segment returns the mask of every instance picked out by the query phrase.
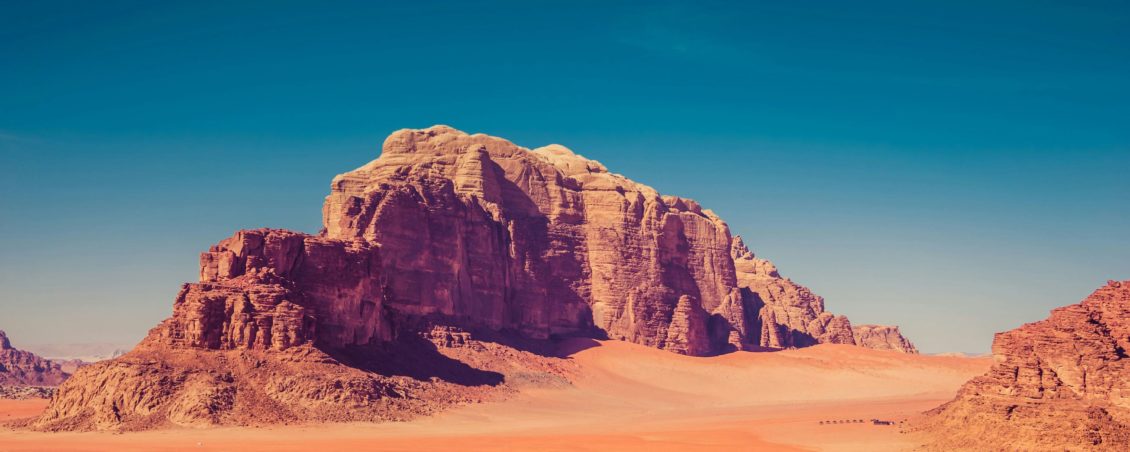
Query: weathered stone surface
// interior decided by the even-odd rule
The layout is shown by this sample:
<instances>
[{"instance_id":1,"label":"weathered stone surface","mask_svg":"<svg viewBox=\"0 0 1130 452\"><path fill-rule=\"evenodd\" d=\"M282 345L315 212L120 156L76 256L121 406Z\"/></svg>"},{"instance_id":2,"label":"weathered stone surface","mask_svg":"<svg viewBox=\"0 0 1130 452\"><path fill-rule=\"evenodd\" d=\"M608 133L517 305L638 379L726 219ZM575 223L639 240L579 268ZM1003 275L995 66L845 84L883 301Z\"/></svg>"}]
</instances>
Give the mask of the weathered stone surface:
<instances>
[{"instance_id":1,"label":"weathered stone surface","mask_svg":"<svg viewBox=\"0 0 1130 452\"><path fill-rule=\"evenodd\" d=\"M346 242L282 230L261 229L242 231L214 246L201 256L201 283L184 285L174 304L174 314L153 332L147 341L156 341L176 346L216 349L281 349L314 342L323 347L336 348L352 345L365 345L390 339L391 328L380 323L387 320L382 311L382 282L377 248L362 242Z\"/></svg>"},{"instance_id":2,"label":"weathered stone surface","mask_svg":"<svg viewBox=\"0 0 1130 452\"><path fill-rule=\"evenodd\" d=\"M632 181L557 144L528 151L503 139L436 126L428 129L398 131L386 140L381 157L358 169L335 178L323 209L326 238L381 244L381 270L398 277L389 279L386 306L393 312L454 318L497 329L513 329L534 338L554 335L597 334L685 353L706 354L744 347L790 347L826 343L855 343L848 319L824 314L823 299L778 274L772 263L754 257L739 240L731 239L726 223L691 200L661 195L650 187ZM686 324L685 340L706 342L683 345L666 340L685 332L671 332L677 306L685 296L708 314L708 322Z\"/></svg>"},{"instance_id":3,"label":"weathered stone surface","mask_svg":"<svg viewBox=\"0 0 1130 452\"><path fill-rule=\"evenodd\" d=\"M496 329L513 329L532 337L597 333L666 349L668 333L679 299L687 295L709 314L737 296L732 263L728 257L729 231L724 222L692 201L660 195L653 189L607 171L603 166L556 145L530 151L498 138L467 134L439 125L425 130L402 130L387 138L380 158L352 172L336 177L324 208L326 237L345 240L361 239L381 245L382 270L399 276L389 280L390 309L415 315L433 314L466 320ZM727 322L695 322L686 326L695 329L714 325L728 331L692 331L685 337L692 342L720 338L719 342L671 346L680 350L716 351L729 338Z\"/></svg>"},{"instance_id":4,"label":"weathered stone surface","mask_svg":"<svg viewBox=\"0 0 1130 452\"><path fill-rule=\"evenodd\" d=\"M68 376L59 365L29 352L14 348L6 334L0 330L0 386L56 386L65 380Z\"/></svg>"},{"instance_id":5,"label":"weathered stone surface","mask_svg":"<svg viewBox=\"0 0 1130 452\"><path fill-rule=\"evenodd\" d=\"M853 332L856 344L864 347L881 350L887 350L896 351L904 353L917 354L918 350L910 341L903 336L897 326L875 325L853 325Z\"/></svg>"},{"instance_id":6,"label":"weathered stone surface","mask_svg":"<svg viewBox=\"0 0 1130 452\"><path fill-rule=\"evenodd\" d=\"M1048 318L997 335L993 344L994 365L989 372L966 383L955 399L930 412L918 427L931 433L934 442L928 447L937 450L1096 450L1124 451L1130 443L1130 359L1126 356L1130 345L1130 281L1111 281L1078 304L1055 309Z\"/></svg>"},{"instance_id":7,"label":"weathered stone surface","mask_svg":"<svg viewBox=\"0 0 1130 452\"><path fill-rule=\"evenodd\" d=\"M747 316L759 330L759 340L754 346L777 348L810 346L819 343L856 344L850 321L844 316L837 316L824 311L824 299L812 293L809 289L781 276L775 265L766 260L758 258L748 249L740 237L734 237L731 246L731 256L734 262L737 281L746 304Z\"/></svg>"},{"instance_id":8,"label":"weathered stone surface","mask_svg":"<svg viewBox=\"0 0 1130 452\"><path fill-rule=\"evenodd\" d=\"M385 142L379 159L334 178L323 208L324 230L318 235L267 229L241 231L200 255L200 282L184 285L176 298L172 316L156 327L134 351L114 361L81 368L34 426L45 429L136 428L170 423L180 425L271 422L258 412L268 408L284 419L340 403L359 404L341 415L341 419L389 418L390 408L370 409L405 389L431 395L446 388L432 379L447 376L469 384L499 384L436 350L458 350L475 360L491 363L519 352L476 343L471 332L526 343L564 336L607 337L697 356L760 347L798 347L822 342L855 344L849 320L824 312L823 299L778 274L771 263L754 257L721 219L692 200L659 194L557 144L530 150L498 138L437 126L426 129L396 131ZM428 384L406 383L388 377L405 373L424 378ZM499 367L512 371L537 360ZM230 375L220 370L229 365L240 371ZM389 350L421 354L404 358Z\"/></svg>"}]
</instances>

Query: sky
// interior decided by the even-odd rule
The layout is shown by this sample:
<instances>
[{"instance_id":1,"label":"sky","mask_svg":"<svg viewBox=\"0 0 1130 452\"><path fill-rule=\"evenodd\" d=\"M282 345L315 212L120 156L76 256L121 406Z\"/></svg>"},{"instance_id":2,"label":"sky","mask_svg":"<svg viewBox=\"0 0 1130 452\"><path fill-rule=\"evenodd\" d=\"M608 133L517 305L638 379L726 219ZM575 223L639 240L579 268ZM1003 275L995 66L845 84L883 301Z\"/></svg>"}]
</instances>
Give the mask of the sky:
<instances>
[{"instance_id":1,"label":"sky","mask_svg":"<svg viewBox=\"0 0 1130 452\"><path fill-rule=\"evenodd\" d=\"M377 158L382 139L394 130L439 124L499 136L530 148L556 142L662 192L693 198L722 216L759 256L775 261L782 273L825 297L827 309L861 323L897 324L925 352L988 352L994 333L1044 318L1053 307L1075 303L1110 279L1130 279L1130 7L1126 2L904 2L333 2L27 2L0 0L0 325L15 343L135 342L167 315L180 285L197 279L198 254L240 228L277 227L316 233L321 227L320 207L332 177Z\"/></svg>"}]
</instances>

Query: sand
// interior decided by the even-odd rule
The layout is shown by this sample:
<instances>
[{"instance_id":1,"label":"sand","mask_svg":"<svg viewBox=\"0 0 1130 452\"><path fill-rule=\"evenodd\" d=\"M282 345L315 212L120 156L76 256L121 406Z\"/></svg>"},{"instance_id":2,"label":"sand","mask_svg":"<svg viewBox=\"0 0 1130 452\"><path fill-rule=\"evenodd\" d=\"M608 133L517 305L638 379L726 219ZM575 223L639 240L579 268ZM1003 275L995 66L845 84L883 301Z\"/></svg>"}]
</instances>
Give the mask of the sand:
<instances>
[{"instance_id":1,"label":"sand","mask_svg":"<svg viewBox=\"0 0 1130 452\"><path fill-rule=\"evenodd\" d=\"M822 345L805 349L760 353L741 352L705 358L683 356L615 340L597 343L579 341L565 345L579 350L571 356L583 369L572 387L561 389L530 388L505 401L462 406L435 416L402 423L305 425L250 428L179 429L131 433L41 433L0 429L0 451L47 450L240 450L307 451L312 449L427 450L493 451L498 450L592 451L603 450L690 451L697 450L822 450L865 451L908 450L922 439L899 432L899 427L856 423L821 425L824 420L900 420L949 400L964 381L989 369L989 358L917 356L838 345ZM43 408L44 401L0 401L0 420L30 416Z\"/></svg>"}]
</instances>

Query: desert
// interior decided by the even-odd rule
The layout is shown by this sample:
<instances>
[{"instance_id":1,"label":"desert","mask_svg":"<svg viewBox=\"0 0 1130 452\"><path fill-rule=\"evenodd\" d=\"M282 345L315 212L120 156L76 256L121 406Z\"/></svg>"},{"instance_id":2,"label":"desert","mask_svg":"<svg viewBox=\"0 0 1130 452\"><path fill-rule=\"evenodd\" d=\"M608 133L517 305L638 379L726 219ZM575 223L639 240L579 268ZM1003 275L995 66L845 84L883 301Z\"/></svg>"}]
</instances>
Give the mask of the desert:
<instances>
[{"instance_id":1,"label":"desert","mask_svg":"<svg viewBox=\"0 0 1130 452\"><path fill-rule=\"evenodd\" d=\"M1075 447L1115 450L1126 442L1122 393L1128 284L1112 280L1081 303L1053 311L1052 318L997 335L993 357L922 355L896 326L859 324L825 311L825 299L781 274L776 265L752 252L718 216L691 200L660 194L558 144L530 150L500 138L437 126L391 133L376 161L334 178L323 208L325 229L318 235L268 228L240 231L199 254L199 282L183 284L173 302L173 312L129 352L90 363L54 362L14 347L2 334L4 450L145 450L186 448L292 450L322 447L430 450L457 447L468 450L702 450L720 447L760 450L878 450ZM1088 430L1080 434L1047 419L1076 415ZM967 418L978 416L983 427L1003 422L993 433L970 434Z\"/></svg>"},{"instance_id":2,"label":"desert","mask_svg":"<svg viewBox=\"0 0 1130 452\"><path fill-rule=\"evenodd\" d=\"M902 420L947 401L964 381L989 369L990 359L911 355L832 344L770 353L742 352L707 358L681 356L619 341L593 341L578 339L560 343L561 348L577 350L567 357L571 384L548 386L533 384L504 400L458 406L442 413L405 422L379 423L290 424L285 426L190 428L114 434L101 432L56 433L4 430L0 434L4 450L307 450L311 447L390 450L440 450L458 447L462 450L715 450L720 447L753 450L907 450L921 438L903 431ZM40 399L29 403L1 401L6 419L34 417L45 405ZM873 426L871 419L894 421L893 426Z\"/></svg>"},{"instance_id":3,"label":"desert","mask_svg":"<svg viewBox=\"0 0 1130 452\"><path fill-rule=\"evenodd\" d=\"M406 2L40 0L0 2L0 451L517 451L1130 452L1130 233L1130 2L860 2L423 0Z\"/></svg>"}]
</instances>

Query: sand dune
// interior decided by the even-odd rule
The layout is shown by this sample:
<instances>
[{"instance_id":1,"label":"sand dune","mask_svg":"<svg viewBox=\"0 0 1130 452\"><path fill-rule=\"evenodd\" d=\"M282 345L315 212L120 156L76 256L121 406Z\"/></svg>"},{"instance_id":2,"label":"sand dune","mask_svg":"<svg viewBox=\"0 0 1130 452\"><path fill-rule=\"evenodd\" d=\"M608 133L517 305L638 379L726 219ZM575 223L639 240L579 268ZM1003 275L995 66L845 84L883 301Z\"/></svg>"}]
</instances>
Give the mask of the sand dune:
<instances>
[{"instance_id":1,"label":"sand dune","mask_svg":"<svg viewBox=\"0 0 1130 452\"><path fill-rule=\"evenodd\" d=\"M402 423L306 425L257 428L182 429L120 434L98 433L42 433L0 430L0 451L31 450L308 450L315 447L379 450L649 450L704 450L722 447L741 450L904 450L917 444L918 438L900 433L898 426L877 426L866 423L820 425L823 420L885 419L897 420L935 406L949 398L964 381L987 370L990 359L910 355L830 344L773 353L736 353L707 358L683 356L624 342L575 341L562 345L577 350L572 356L582 370L572 386L563 389L529 388L505 401L463 406L432 417ZM0 401L0 419L27 416L42 408L42 403Z\"/></svg>"}]
</instances>

